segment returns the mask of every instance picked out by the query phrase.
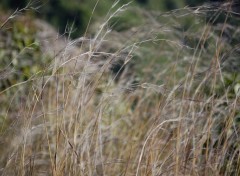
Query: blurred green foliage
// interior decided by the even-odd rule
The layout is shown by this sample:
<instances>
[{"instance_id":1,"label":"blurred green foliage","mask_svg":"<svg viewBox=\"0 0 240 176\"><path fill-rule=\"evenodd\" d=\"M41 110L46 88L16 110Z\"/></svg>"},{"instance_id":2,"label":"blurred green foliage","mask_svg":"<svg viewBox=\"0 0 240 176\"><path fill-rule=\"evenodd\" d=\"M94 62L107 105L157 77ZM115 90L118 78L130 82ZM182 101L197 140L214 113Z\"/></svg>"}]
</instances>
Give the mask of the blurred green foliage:
<instances>
[{"instance_id":1,"label":"blurred green foliage","mask_svg":"<svg viewBox=\"0 0 240 176\"><path fill-rule=\"evenodd\" d=\"M123 14L114 17L110 20L109 25L112 29L117 31L119 32L127 30L133 27L139 26L139 25L143 24L144 19L142 17L136 10L127 10L129 11L125 11Z\"/></svg>"},{"instance_id":2,"label":"blurred green foliage","mask_svg":"<svg viewBox=\"0 0 240 176\"><path fill-rule=\"evenodd\" d=\"M135 1L127 0L120 0L117 4L114 4L118 1L106 0L100 0L102 1L94 0L42 0L38 1L20 0L22 1L14 0L2 0L0 3L0 9L3 8L4 9L9 8L14 10L18 8L19 9L25 7L27 3L32 2L33 7L37 7L37 11L35 11L35 16L42 18L48 21L52 24L58 29L60 33L64 33L67 34L71 31L71 37L76 38L84 34L87 28L88 24L91 18L91 24L95 21L103 19L108 13L110 9L116 9L127 3L131 3L131 6L135 6L143 8L150 10L167 11L180 8L187 6L196 6L210 1L204 0L133 0ZM119 28L126 28L131 27L136 24L137 25L142 22L140 18L139 20L139 16L132 13L124 13L123 17L117 18L113 18L110 24L115 24L119 23ZM225 19L225 14L223 13L219 14L219 13L212 12L207 14L206 21L213 23L223 22ZM190 20L188 24L192 24ZM228 21L231 21L230 17ZM114 8L111 7L115 5ZM236 21L232 22L235 23Z\"/></svg>"},{"instance_id":3,"label":"blurred green foliage","mask_svg":"<svg viewBox=\"0 0 240 176\"><path fill-rule=\"evenodd\" d=\"M5 116L5 112L11 111L13 115L21 106L21 101L25 101L28 95L33 89L32 80L41 78L43 74L42 69L43 71L50 61L50 57L43 55L40 49L39 43L36 36L37 30L34 24L34 21L32 17L26 17L19 16L9 20L7 24L4 27L0 28L0 100L1 98L0 104L1 108L0 113L0 125L3 130L8 122L3 120ZM9 16L0 12L0 14L5 19ZM3 25L1 20L0 25ZM27 82L28 84L23 83ZM5 90L9 90L5 92Z\"/></svg>"},{"instance_id":4,"label":"blurred green foliage","mask_svg":"<svg viewBox=\"0 0 240 176\"><path fill-rule=\"evenodd\" d=\"M5 79L2 79L0 83L0 90L3 90L10 86L15 84L19 82L28 80L31 76L39 72L43 68L45 61L40 50L38 42L36 39L36 29L31 18L16 18L8 24L8 28L0 30L1 43L0 52L0 69L4 73L2 73Z\"/></svg>"},{"instance_id":5,"label":"blurred green foliage","mask_svg":"<svg viewBox=\"0 0 240 176\"><path fill-rule=\"evenodd\" d=\"M38 17L40 17L48 21L56 27L62 33L66 33L70 32L72 26L73 27L71 33L72 33L71 37L74 38L78 37L84 33L87 27L89 20L92 19L93 21L98 20L105 17L110 9L116 1L108 0L100 0L102 1L94 0L80 0L41 0L40 3L31 3L37 7L41 6L35 14ZM137 0L133 1L129 0L121 0L115 5L115 9L127 3L131 2L131 5L135 6L139 6L147 9L156 10L166 11L182 7L188 3L192 5L201 3L199 1L179 0ZM10 8L14 10L18 8L23 8L30 0L20 0L22 1L14 0L2 0L0 3L0 7L5 8ZM131 13L126 13L121 19L115 18L116 22L120 21L122 27L123 21L127 24L124 28L138 22L139 20L138 16L135 16Z\"/></svg>"},{"instance_id":6,"label":"blurred green foliage","mask_svg":"<svg viewBox=\"0 0 240 176\"><path fill-rule=\"evenodd\" d=\"M115 2L111 0L102 0L99 3L98 0L80 0L82 1L76 0L41 0L40 3L31 3L36 7L41 7L35 12L35 16L42 18L48 21L56 27L62 33L67 33L71 32L71 37L74 38L78 37L84 33L90 20L90 19L94 21L100 18L104 18ZM9 8L14 10L18 8L22 8L30 1L26 0L21 1L15 0L4 0L0 2L0 7L4 8ZM115 9L131 1L129 0L121 0L115 7Z\"/></svg>"},{"instance_id":7,"label":"blurred green foliage","mask_svg":"<svg viewBox=\"0 0 240 176\"><path fill-rule=\"evenodd\" d=\"M137 8L143 8L147 10L154 10L167 11L187 6L196 6L202 4L207 1L201 0L137 0L133 1L127 0L121 0L115 5L116 1L108 0L90 0L41 0L41 7L35 12L35 16L43 18L52 23L62 33L72 32L71 37L75 38L81 36L85 32L88 23L91 18L92 22L103 19L108 14L112 14L113 11L125 4L131 2L131 6L138 7L134 9L129 9L123 13L112 18L109 23L109 27L116 31L121 32L127 31L128 29L139 26L145 23L143 15L137 11ZM175 28L174 36L170 37L164 34L156 34L157 38L169 40L179 40L184 45L190 48L202 48L197 45L203 45L203 47L210 57L215 52L214 41L210 38L204 41L200 38L202 26L209 22L212 23L224 22L226 15L224 12L215 13L211 11L202 16L191 14L181 17L170 15L166 17L155 17L159 22ZM172 49L168 42L167 45L161 44L161 48L164 49L166 54L159 54L158 51L160 46L149 43L142 46L141 54L144 59L141 59L139 55L135 56L139 62L137 67L140 75L144 74L141 68L148 64L153 64L155 69L158 70L165 61L171 62L170 56L169 54ZM17 46L17 51L13 50L12 54L17 53L32 43L37 43L32 40L31 32L22 33L18 32L22 27L14 27L13 38L14 42ZM1 7L14 9L18 7L21 8L29 2L28 0L24 0L20 2L16 0L3 0L0 4ZM232 33L237 36L240 35L230 28L223 32L223 37L226 37L230 44L237 45L239 42L238 37L231 36ZM19 69L24 75L28 75L29 69L24 61L20 62L24 65L24 69ZM32 56L30 50L24 54L24 58L31 58ZM17 56L8 56L13 59L12 64L17 63L18 67L20 67L17 59L14 58ZM237 24L235 18L228 18L229 23L233 24ZM216 35L221 35L222 31L215 30ZM189 50L188 55L192 55L194 50ZM209 58L202 58L204 63ZM6 55L5 53L0 53L2 57ZM22 57L21 54L17 57Z\"/></svg>"}]
</instances>

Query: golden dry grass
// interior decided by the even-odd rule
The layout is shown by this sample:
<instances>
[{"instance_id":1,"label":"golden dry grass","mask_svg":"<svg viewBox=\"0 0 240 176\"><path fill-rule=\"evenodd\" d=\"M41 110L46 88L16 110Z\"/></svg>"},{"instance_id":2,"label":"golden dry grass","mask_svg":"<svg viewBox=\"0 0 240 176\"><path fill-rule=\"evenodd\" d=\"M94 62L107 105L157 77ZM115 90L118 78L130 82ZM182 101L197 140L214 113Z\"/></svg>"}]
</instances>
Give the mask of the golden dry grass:
<instances>
[{"instance_id":1,"label":"golden dry grass","mask_svg":"<svg viewBox=\"0 0 240 176\"><path fill-rule=\"evenodd\" d=\"M52 175L56 176L99 175L155 175L239 175L239 125L236 121L239 110L239 95L230 96L231 87L223 86L225 73L222 71L220 53L229 47L222 39L222 35L215 35L213 27L207 24L202 28L197 30L199 41L194 48L180 41L178 31L171 27L166 27L157 35L162 36L163 32L168 37L162 38L152 37L144 27L137 28L138 33L129 38L129 33L121 34L110 31L107 23L110 18L123 10L120 8L109 16L105 23L101 25L93 39L82 40L77 55L68 54L68 49L75 46L74 42L68 44L44 71L42 76L37 76L26 82L32 88L24 96L24 100L18 100L15 114L11 111L11 100L9 100L9 110L5 115L5 119L14 116L9 126L1 130L1 141L0 171L1 175ZM132 56L139 55L144 57L141 46L150 41L156 44L158 49L153 51L159 57L171 56L171 60L163 65L159 70L152 72L155 62L144 65L142 77L139 81L135 81L135 74L130 63L138 64ZM112 74L109 70L118 59L123 60L124 71ZM161 24L151 18L154 22L152 26L152 34L162 28ZM182 9L185 15L199 13L190 9ZM209 40L211 52L202 46ZM169 13L174 25L176 21L174 18L176 11ZM16 86L16 94L22 89L21 84ZM9 90L0 91L1 96L6 95ZM13 94L10 98L14 99L19 96ZM113 52L109 51L110 47L115 48Z\"/></svg>"}]
</instances>

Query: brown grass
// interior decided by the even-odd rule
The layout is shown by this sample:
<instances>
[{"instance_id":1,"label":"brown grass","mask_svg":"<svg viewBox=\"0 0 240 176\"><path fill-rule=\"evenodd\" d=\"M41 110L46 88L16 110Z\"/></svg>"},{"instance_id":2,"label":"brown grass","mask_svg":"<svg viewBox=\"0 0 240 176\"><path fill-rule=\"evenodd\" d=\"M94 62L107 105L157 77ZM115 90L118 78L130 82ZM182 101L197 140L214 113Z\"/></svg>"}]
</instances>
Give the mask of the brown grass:
<instances>
[{"instance_id":1,"label":"brown grass","mask_svg":"<svg viewBox=\"0 0 240 176\"><path fill-rule=\"evenodd\" d=\"M36 77L26 82L31 88L24 96L24 100L18 100L17 112L11 112L11 100L9 100L9 110L5 115L5 119L15 116L7 128L1 128L1 139L0 174L5 175L52 175L56 176L67 175L155 175L239 175L239 128L236 122L237 113L239 113L239 96L229 97L230 87L223 86L225 73L221 66L221 52L225 52L226 47L230 47L222 39L222 35L216 35L213 27L209 24L198 30L199 36L199 43L192 49L179 40L178 31L173 29L171 24L162 30L161 24L154 20L152 34L157 31L161 34L165 33L166 38L155 38L151 35L141 39L148 31L143 27L137 28L138 33L129 39L129 34L110 32L107 25L108 19L99 29L93 39L83 40L79 49L79 54L74 56L68 53L68 48L75 44L70 42L54 60L52 64L44 70L44 76ZM134 82L135 74L130 64L137 64L132 56L137 55L142 56L141 45L150 42L155 42L162 51L152 50L159 56L175 56L159 70L151 73L154 64L145 65L141 80ZM124 69L118 77L110 72L109 68L119 59L123 60ZM182 9L185 14L203 13L200 8L198 12L191 9ZM212 40L210 44L211 52L202 47L208 40ZM172 11L168 16L176 24L174 18L176 11ZM1 91L1 96L6 95L9 90ZM16 85L16 92L21 89L21 85ZM113 47L116 51L110 52L109 47ZM14 99L18 97L13 94L10 98ZM120 12L121 8L112 14ZM157 84L160 79L161 85ZM119 40L114 39L120 36Z\"/></svg>"}]
</instances>

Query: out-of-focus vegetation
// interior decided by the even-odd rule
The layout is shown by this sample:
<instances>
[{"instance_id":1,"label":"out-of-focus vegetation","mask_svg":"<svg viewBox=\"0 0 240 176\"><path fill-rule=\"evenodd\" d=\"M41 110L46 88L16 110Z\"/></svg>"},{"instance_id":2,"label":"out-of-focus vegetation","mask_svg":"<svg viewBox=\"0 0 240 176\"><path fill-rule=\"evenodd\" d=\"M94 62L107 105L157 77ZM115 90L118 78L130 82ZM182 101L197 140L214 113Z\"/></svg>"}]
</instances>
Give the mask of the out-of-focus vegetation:
<instances>
[{"instance_id":1,"label":"out-of-focus vegetation","mask_svg":"<svg viewBox=\"0 0 240 176\"><path fill-rule=\"evenodd\" d=\"M100 0L102 1L94 0L81 0L83 1L75 0L42 0L38 1L33 1L31 2L35 2L35 6L39 8L35 15L44 19L48 21L56 27L62 33L68 33L72 27L71 37L75 38L78 37L84 33L87 27L90 18L92 18L92 22L99 20L105 17L106 14L116 1L108 0ZM154 10L167 11L184 7L186 5L194 6L196 5L200 5L205 1L187 0L134 0L136 1L128 0L121 0L116 4L115 9L116 9L125 4L130 2L134 6L139 6L145 8L149 10ZM0 7L4 8L9 8L13 10L26 6L26 4L32 1L27 0L23 0L20 2L17 0L1 0ZM123 18L124 18L126 25L124 28L127 28L133 21L137 22L139 19L138 17L131 14L125 13ZM116 22L118 21L116 18Z\"/></svg>"},{"instance_id":2,"label":"out-of-focus vegetation","mask_svg":"<svg viewBox=\"0 0 240 176\"><path fill-rule=\"evenodd\" d=\"M102 21L108 12L110 8L116 9L127 3L131 3L132 6L137 6L151 11L152 10L164 12L189 6L192 7L202 5L205 3L212 3L218 4L223 1L205 0L141 0L134 0L136 1L128 0L121 0L112 8L115 2L111 0L101 0L101 2L97 0L90 0L92 1L84 0L80 1L76 0L46 0L34 1L24 0L20 2L16 0L3 0L0 4L0 8L6 9L6 8L14 10L26 6L29 2L33 2L34 6L39 8L35 13L35 17L40 17L44 19L52 24L58 29L60 33L68 34L71 33L71 38L76 38L84 34L90 21L91 24L97 21ZM139 20L140 20L138 16L131 13L125 13L123 18L125 24L124 28L129 28L133 22L137 24ZM208 21L214 23L224 22L225 18L225 14L218 14L217 20L212 18L215 12L209 12L208 17L209 17ZM115 18L115 23L122 20ZM232 22L236 24L236 19ZM232 20L230 17L228 20Z\"/></svg>"},{"instance_id":3,"label":"out-of-focus vegetation","mask_svg":"<svg viewBox=\"0 0 240 176\"><path fill-rule=\"evenodd\" d=\"M34 22L34 18L29 16L25 17L17 16L10 20L4 25L2 24L9 18L10 14L5 11L5 14L2 10L0 13L2 26L0 30L0 45L0 68L1 72L0 91L1 92L15 85L20 84L26 81L32 82L30 80L42 74L42 70L48 65L51 59L41 53L39 43L36 36L37 32ZM20 99L26 99L25 94L30 90L29 86L24 86L24 88L19 90L13 87L7 94L12 95L18 90L18 94ZM0 105L3 111L8 108L9 108L7 102L9 101L8 96L1 96L1 100ZM19 101L11 101L12 107L18 107ZM2 117L5 114L1 114Z\"/></svg>"},{"instance_id":4,"label":"out-of-focus vegetation","mask_svg":"<svg viewBox=\"0 0 240 176\"><path fill-rule=\"evenodd\" d=\"M33 75L39 72L43 67L41 63L45 63L42 57L40 50L38 41L36 39L36 29L33 23L33 18L17 18L10 22L7 26L2 29L0 33L1 37L1 49L0 54L1 66L1 70L4 70L7 74L9 79L7 79L3 82L1 82L1 91L8 87L12 85L18 83L15 81L25 81L29 79Z\"/></svg>"}]
</instances>

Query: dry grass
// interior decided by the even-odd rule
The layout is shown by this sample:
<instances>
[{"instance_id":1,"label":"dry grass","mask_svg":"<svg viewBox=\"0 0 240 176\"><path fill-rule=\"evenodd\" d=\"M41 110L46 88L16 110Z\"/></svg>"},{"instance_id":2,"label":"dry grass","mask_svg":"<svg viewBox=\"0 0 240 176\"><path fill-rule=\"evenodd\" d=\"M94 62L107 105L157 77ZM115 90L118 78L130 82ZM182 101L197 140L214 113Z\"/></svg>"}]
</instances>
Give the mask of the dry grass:
<instances>
[{"instance_id":1,"label":"dry grass","mask_svg":"<svg viewBox=\"0 0 240 176\"><path fill-rule=\"evenodd\" d=\"M212 26L207 24L202 28L197 30L199 35L199 43L193 48L179 41L179 32L172 27L171 23L176 24L178 19L173 19L179 11L183 12L182 15L201 15L205 10L184 9L165 14L172 20L165 28L149 13L143 13L150 18L152 29L151 34L143 27L136 28L137 32L129 39L129 33L116 33L109 31L108 20L122 10L123 6L107 18L106 22L101 26L93 39L82 38L79 49L78 54L73 56L68 50L77 43L71 42L57 55L52 64L44 70L43 76L37 76L26 82L31 88L30 92L25 92L24 100L18 100L16 113L12 114L10 101L9 108L4 118L15 116L9 126L1 130L1 141L0 171L1 175L72 175L164 175L239 175L239 128L236 122L236 115L239 111L239 96L229 97L230 87L224 86L224 73L221 66L221 52L225 52L226 47L230 47L223 41L221 35L216 35ZM172 56L171 60L157 71L151 72L154 65L146 64L140 81L135 81L134 73L130 64L137 64L132 56L142 54L141 45L148 42L153 42L162 50L155 54L161 56ZM109 70L119 59L123 61L123 71L113 75ZM212 53L202 46L211 38L210 48ZM167 38L155 38L156 30L161 34L165 34ZM6 95L9 90L1 91L1 96ZM109 52L109 47L115 48L114 52ZM13 94L10 98L14 99L19 96ZM17 85L16 94L22 85ZM219 94L219 86L223 88ZM118 41L116 36L121 35ZM161 85L157 85L160 80Z\"/></svg>"}]
</instances>

